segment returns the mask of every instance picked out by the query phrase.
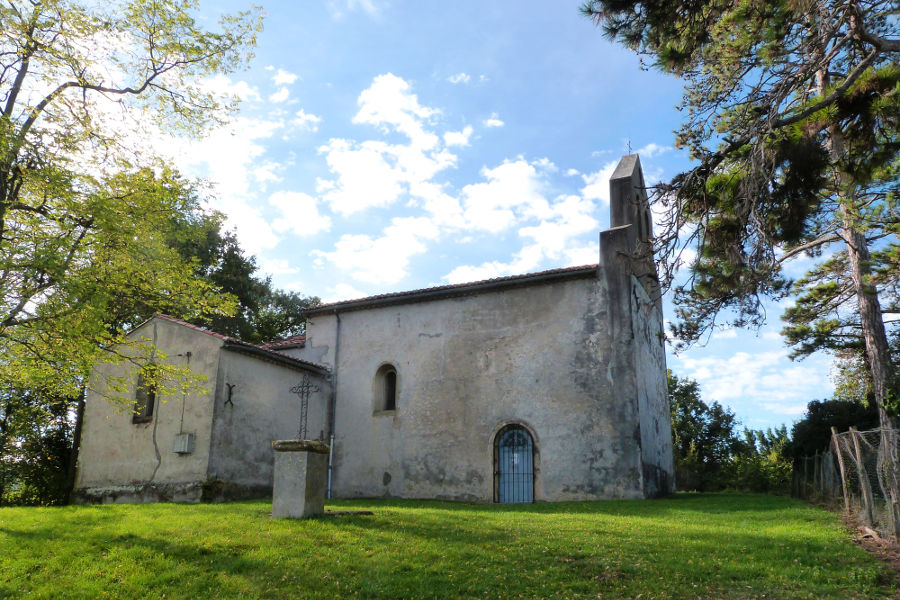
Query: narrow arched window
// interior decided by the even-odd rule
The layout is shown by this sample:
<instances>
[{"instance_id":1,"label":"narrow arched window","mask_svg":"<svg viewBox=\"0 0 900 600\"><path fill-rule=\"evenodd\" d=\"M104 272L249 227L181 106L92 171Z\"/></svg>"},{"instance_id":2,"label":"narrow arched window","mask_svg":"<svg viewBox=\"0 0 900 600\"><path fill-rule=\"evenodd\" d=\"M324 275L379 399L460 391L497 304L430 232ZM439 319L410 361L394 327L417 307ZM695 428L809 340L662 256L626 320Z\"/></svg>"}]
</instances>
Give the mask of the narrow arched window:
<instances>
[{"instance_id":1,"label":"narrow arched window","mask_svg":"<svg viewBox=\"0 0 900 600\"><path fill-rule=\"evenodd\" d=\"M384 364L377 370L373 384L373 390L374 394L373 403L373 412L377 413L389 411L396 411L397 407L397 399L398 379L397 372L394 366L390 364Z\"/></svg>"},{"instance_id":2,"label":"narrow arched window","mask_svg":"<svg viewBox=\"0 0 900 600\"><path fill-rule=\"evenodd\" d=\"M151 422L155 406L156 396L156 383L142 371L138 373L135 391L135 401L133 411L132 422L137 424Z\"/></svg>"},{"instance_id":3,"label":"narrow arched window","mask_svg":"<svg viewBox=\"0 0 900 600\"><path fill-rule=\"evenodd\" d=\"M396 386L397 376L396 371L392 370L385 373L384 384L384 410L396 410Z\"/></svg>"}]
</instances>

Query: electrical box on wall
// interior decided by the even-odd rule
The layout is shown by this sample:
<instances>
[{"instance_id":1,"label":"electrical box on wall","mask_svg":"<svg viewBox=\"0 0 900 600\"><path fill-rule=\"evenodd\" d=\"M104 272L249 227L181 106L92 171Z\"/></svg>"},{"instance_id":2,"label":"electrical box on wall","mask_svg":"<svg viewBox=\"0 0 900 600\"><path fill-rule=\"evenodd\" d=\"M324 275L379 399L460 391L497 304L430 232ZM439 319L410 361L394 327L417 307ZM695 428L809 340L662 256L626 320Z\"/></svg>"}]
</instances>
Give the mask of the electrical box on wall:
<instances>
[{"instance_id":1,"label":"electrical box on wall","mask_svg":"<svg viewBox=\"0 0 900 600\"><path fill-rule=\"evenodd\" d=\"M173 452L181 454L191 454L194 450L194 445L195 437L194 433L180 433L175 435L174 446Z\"/></svg>"}]
</instances>

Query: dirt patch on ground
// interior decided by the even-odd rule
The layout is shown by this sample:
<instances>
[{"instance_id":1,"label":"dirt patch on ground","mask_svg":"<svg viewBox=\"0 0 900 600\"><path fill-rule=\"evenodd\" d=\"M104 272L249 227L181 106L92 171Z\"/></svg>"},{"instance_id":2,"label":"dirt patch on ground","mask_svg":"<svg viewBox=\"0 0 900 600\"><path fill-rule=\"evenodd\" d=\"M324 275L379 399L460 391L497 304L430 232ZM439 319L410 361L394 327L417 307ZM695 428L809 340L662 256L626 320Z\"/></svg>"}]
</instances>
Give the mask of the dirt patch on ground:
<instances>
[{"instance_id":1,"label":"dirt patch on ground","mask_svg":"<svg viewBox=\"0 0 900 600\"><path fill-rule=\"evenodd\" d=\"M853 534L855 542L865 550L881 559L892 567L896 581L900 585L900 544L883 538L869 528L864 526L857 520L843 514L842 519L844 523Z\"/></svg>"}]
</instances>

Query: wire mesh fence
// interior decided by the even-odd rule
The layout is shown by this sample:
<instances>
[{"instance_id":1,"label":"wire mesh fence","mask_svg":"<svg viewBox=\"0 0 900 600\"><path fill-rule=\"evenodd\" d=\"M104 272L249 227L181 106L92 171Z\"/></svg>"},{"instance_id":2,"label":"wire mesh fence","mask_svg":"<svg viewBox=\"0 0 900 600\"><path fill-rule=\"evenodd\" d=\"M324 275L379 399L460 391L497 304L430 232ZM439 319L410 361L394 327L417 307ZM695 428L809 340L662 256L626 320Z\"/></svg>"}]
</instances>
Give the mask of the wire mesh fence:
<instances>
[{"instance_id":1,"label":"wire mesh fence","mask_svg":"<svg viewBox=\"0 0 900 600\"><path fill-rule=\"evenodd\" d=\"M845 512L856 517L884 537L896 539L900 538L900 459L900 429L878 429L860 432L853 428L846 432L838 433L833 428L830 449L814 456L801 458L794 465L793 492L795 496L811 500L842 505Z\"/></svg>"}]
</instances>

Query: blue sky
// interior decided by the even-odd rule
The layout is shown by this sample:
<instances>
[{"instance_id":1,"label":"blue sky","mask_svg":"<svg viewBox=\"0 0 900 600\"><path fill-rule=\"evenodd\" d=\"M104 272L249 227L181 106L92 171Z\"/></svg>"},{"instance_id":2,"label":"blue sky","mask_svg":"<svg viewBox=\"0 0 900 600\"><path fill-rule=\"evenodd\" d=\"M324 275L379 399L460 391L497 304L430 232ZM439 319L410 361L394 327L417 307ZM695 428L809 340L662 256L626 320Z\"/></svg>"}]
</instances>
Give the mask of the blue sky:
<instances>
[{"instance_id":1,"label":"blue sky","mask_svg":"<svg viewBox=\"0 0 900 600\"><path fill-rule=\"evenodd\" d=\"M618 158L630 150L639 152L649 182L671 177L689 163L671 144L679 121L680 81L642 68L636 56L606 41L595 27L578 13L578 0L439 3L371 0L329 0L317 2L269 2L255 58L247 71L216 79L209 85L242 98L240 115L199 142L176 145L172 152L183 171L208 179L214 203L277 286L332 300L598 262L597 233L608 226L608 178ZM829 359L824 356L791 363L779 336L781 307L771 305L768 325L760 332L717 331L705 345L668 360L677 375L699 380L706 401L717 400L733 409L747 427L761 428L787 423L800 416L809 400L830 396ZM234 11L246 5L219 1L213 10Z\"/></svg>"}]
</instances>

